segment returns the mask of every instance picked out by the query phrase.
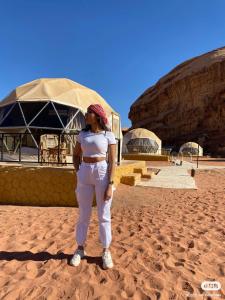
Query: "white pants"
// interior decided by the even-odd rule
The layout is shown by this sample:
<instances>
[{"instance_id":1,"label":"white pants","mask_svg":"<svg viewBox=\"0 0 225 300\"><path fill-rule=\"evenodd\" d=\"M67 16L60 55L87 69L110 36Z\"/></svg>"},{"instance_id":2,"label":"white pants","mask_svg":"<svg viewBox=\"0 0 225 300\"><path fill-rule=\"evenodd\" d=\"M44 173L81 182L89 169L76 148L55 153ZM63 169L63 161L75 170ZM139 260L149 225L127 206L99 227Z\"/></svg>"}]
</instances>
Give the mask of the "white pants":
<instances>
[{"instance_id":1,"label":"white pants","mask_svg":"<svg viewBox=\"0 0 225 300\"><path fill-rule=\"evenodd\" d=\"M95 191L97 205L99 225L99 230L100 240L104 248L108 248L110 244L112 239L111 230L111 214L110 210L112 201L112 196L109 200L105 201L104 198L105 191L108 185L108 165L106 160L94 163L88 163L82 162L80 168L77 173L77 183L76 194L79 207L79 219L76 225L76 240L78 245L83 245L86 239L88 229L90 221L92 208L92 204L94 193Z\"/></svg>"}]
</instances>

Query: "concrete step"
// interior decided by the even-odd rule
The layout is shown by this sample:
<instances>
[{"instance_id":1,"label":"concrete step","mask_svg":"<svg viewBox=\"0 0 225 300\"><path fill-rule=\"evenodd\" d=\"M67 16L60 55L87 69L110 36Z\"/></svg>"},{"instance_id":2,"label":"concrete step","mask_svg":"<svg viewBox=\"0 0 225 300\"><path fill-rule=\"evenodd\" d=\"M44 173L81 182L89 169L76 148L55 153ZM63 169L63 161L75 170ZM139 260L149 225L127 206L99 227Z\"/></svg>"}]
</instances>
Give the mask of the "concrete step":
<instances>
[{"instance_id":1,"label":"concrete step","mask_svg":"<svg viewBox=\"0 0 225 300\"><path fill-rule=\"evenodd\" d=\"M141 180L141 174L139 173L130 173L129 175L125 175L121 177L120 182L124 184L131 185L129 186L134 186L140 182Z\"/></svg>"},{"instance_id":2,"label":"concrete step","mask_svg":"<svg viewBox=\"0 0 225 300\"><path fill-rule=\"evenodd\" d=\"M155 173L153 172L144 172L146 173L142 173L141 178L150 179L152 179L155 175Z\"/></svg>"},{"instance_id":3,"label":"concrete step","mask_svg":"<svg viewBox=\"0 0 225 300\"><path fill-rule=\"evenodd\" d=\"M140 168L134 168L133 172L136 173L141 173L139 174L147 173L147 167L144 167Z\"/></svg>"}]
</instances>

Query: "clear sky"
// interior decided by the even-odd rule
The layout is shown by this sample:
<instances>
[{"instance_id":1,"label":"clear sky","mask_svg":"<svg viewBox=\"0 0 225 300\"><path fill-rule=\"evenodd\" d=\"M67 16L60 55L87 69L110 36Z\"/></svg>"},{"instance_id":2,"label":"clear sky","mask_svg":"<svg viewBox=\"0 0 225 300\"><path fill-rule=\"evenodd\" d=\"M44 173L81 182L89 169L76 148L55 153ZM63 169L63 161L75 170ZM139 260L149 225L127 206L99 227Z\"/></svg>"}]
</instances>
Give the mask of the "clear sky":
<instances>
[{"instance_id":1,"label":"clear sky","mask_svg":"<svg viewBox=\"0 0 225 300\"><path fill-rule=\"evenodd\" d=\"M130 126L128 114L131 105L141 93L149 87L178 64L193 57L225 45L225 0L99 0L0 0L0 99L7 95L13 88L32 80L43 77L67 77L97 91L113 108L121 114L123 127Z\"/></svg>"}]
</instances>

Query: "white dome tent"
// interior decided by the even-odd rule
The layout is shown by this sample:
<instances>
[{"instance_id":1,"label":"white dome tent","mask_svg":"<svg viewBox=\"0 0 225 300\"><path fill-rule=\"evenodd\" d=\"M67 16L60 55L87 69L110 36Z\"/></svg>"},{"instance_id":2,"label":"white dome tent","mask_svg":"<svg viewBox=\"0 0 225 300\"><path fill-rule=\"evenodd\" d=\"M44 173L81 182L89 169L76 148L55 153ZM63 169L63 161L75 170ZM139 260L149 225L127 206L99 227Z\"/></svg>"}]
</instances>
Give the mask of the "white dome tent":
<instances>
[{"instance_id":1,"label":"white dome tent","mask_svg":"<svg viewBox=\"0 0 225 300\"><path fill-rule=\"evenodd\" d=\"M18 133L29 133L29 138L28 145L34 147L38 148L39 139L37 138L40 134L49 133L61 134L66 133L78 133L84 127L85 123L84 115L89 105L95 103L101 104L105 110L112 130L118 140L122 139L120 116L97 92L69 79L63 78L42 78L27 83L18 87L0 102L0 132L9 134Z\"/></svg>"},{"instance_id":2,"label":"white dome tent","mask_svg":"<svg viewBox=\"0 0 225 300\"><path fill-rule=\"evenodd\" d=\"M198 144L194 142L188 142L184 144L180 147L180 150L178 151L184 155L196 155L203 156L203 148ZM198 152L199 149L199 154Z\"/></svg>"},{"instance_id":3,"label":"white dome tent","mask_svg":"<svg viewBox=\"0 0 225 300\"><path fill-rule=\"evenodd\" d=\"M127 153L142 153L157 154L161 154L161 140L152 132L146 129L142 128L137 128L131 130L125 134L123 138L123 142L122 153L126 154Z\"/></svg>"}]
</instances>

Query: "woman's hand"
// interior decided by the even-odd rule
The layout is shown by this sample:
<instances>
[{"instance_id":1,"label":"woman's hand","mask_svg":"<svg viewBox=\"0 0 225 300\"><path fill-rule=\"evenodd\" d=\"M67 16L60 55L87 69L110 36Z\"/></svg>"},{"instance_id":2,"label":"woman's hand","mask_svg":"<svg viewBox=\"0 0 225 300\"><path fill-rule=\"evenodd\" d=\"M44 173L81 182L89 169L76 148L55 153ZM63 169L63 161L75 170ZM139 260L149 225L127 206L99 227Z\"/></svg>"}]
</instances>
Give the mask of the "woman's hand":
<instances>
[{"instance_id":1,"label":"woman's hand","mask_svg":"<svg viewBox=\"0 0 225 300\"><path fill-rule=\"evenodd\" d=\"M112 191L113 191L112 187L114 187L110 184L109 184L106 189L105 191L104 200L104 201L108 201L112 196Z\"/></svg>"}]
</instances>

